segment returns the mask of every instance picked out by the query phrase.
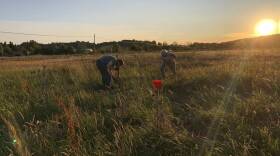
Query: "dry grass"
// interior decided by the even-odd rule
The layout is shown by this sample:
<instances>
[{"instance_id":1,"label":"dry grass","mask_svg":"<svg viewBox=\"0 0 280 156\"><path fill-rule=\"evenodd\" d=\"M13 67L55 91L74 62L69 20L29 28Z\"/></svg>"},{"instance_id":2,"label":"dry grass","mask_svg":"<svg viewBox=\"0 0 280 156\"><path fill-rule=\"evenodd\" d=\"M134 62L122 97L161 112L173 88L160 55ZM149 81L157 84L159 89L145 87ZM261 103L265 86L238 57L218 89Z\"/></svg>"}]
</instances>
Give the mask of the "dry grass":
<instances>
[{"instance_id":1,"label":"dry grass","mask_svg":"<svg viewBox=\"0 0 280 156\"><path fill-rule=\"evenodd\" d=\"M131 54L123 55L126 65L121 72L122 80L120 88L110 91L99 90L100 80L94 61L99 55L77 56L62 56L19 58L2 58L0 65L0 111L1 115L0 126L0 155L16 154L23 155L277 155L280 151L280 97L280 65L279 60L280 54L275 50L246 50L242 51L214 51L178 53L178 74L176 78L167 77L161 97L155 97L150 94L151 89L151 80L159 78L159 53ZM13 139L18 140L14 145Z\"/></svg>"}]
</instances>

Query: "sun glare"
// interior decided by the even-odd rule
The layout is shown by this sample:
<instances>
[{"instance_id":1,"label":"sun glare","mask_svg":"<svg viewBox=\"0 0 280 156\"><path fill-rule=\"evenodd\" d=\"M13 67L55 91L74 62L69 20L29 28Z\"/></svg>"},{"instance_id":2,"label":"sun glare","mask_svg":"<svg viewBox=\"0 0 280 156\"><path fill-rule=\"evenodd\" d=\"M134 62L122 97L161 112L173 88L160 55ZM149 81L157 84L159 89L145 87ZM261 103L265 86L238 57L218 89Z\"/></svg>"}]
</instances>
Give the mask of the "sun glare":
<instances>
[{"instance_id":1,"label":"sun glare","mask_svg":"<svg viewBox=\"0 0 280 156\"><path fill-rule=\"evenodd\" d=\"M256 35L260 36L264 36L269 35L276 34L278 30L277 31L278 27L277 25L278 25L276 21L269 19L265 19L267 20L263 20L259 22L256 26L255 31Z\"/></svg>"}]
</instances>

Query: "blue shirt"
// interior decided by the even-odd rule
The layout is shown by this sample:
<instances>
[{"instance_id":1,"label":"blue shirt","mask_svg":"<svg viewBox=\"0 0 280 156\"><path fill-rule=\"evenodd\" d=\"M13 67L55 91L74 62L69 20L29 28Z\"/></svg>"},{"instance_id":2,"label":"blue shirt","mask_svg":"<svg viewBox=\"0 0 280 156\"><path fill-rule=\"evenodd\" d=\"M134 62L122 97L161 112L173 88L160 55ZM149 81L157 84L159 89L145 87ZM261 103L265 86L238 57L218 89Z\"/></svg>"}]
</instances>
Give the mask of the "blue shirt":
<instances>
[{"instance_id":1,"label":"blue shirt","mask_svg":"<svg viewBox=\"0 0 280 156\"><path fill-rule=\"evenodd\" d=\"M116 66L117 60L114 56L106 55L107 56L103 56L98 59L98 60L102 65L107 67L108 68L115 68Z\"/></svg>"}]
</instances>

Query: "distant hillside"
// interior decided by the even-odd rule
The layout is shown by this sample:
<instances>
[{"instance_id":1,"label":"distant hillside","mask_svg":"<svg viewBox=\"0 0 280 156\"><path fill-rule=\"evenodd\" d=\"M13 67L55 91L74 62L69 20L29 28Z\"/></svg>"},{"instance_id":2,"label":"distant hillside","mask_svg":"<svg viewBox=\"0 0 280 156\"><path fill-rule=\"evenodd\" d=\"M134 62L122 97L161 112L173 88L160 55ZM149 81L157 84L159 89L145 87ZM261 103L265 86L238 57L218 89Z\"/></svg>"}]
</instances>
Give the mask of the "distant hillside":
<instances>
[{"instance_id":1,"label":"distant hillside","mask_svg":"<svg viewBox=\"0 0 280 156\"><path fill-rule=\"evenodd\" d=\"M157 51L163 49L183 50L189 50L189 47L185 45L180 45L176 43L170 44L164 42L164 43L153 41L148 41L130 40L121 40L123 41L113 42L107 42L101 43L96 45L97 50L100 52L110 52L133 51L144 52L153 51Z\"/></svg>"},{"instance_id":2,"label":"distant hillside","mask_svg":"<svg viewBox=\"0 0 280 156\"><path fill-rule=\"evenodd\" d=\"M280 48L280 35L278 34L279 35L264 36L262 37L252 38L237 40L229 42L223 43L226 45L232 45L232 47L239 48L237 47L246 48Z\"/></svg>"},{"instance_id":3,"label":"distant hillside","mask_svg":"<svg viewBox=\"0 0 280 156\"><path fill-rule=\"evenodd\" d=\"M83 54L96 52L103 53L110 53L133 52L146 52L159 51L162 49L171 49L175 51L203 50L223 50L246 49L250 49L254 48L263 49L271 49L280 48L280 35L274 35L268 36L254 38L242 39L233 41L218 43L195 43L188 45L180 45L176 43L170 44L153 41L126 40L100 43L95 45L94 43L77 41L78 42L64 43L59 43L41 44L34 41L25 42L19 45L17 45L11 42L7 43L0 43L0 56L16 56L41 55L54 55L77 54Z\"/></svg>"},{"instance_id":4,"label":"distant hillside","mask_svg":"<svg viewBox=\"0 0 280 156\"><path fill-rule=\"evenodd\" d=\"M241 39L237 40L219 43L194 43L189 46L190 49L195 50L223 50L242 49L246 49L250 48L250 49L254 48L259 49L265 48L266 49L280 48L280 35L270 35L272 36L267 36L252 38Z\"/></svg>"}]
</instances>

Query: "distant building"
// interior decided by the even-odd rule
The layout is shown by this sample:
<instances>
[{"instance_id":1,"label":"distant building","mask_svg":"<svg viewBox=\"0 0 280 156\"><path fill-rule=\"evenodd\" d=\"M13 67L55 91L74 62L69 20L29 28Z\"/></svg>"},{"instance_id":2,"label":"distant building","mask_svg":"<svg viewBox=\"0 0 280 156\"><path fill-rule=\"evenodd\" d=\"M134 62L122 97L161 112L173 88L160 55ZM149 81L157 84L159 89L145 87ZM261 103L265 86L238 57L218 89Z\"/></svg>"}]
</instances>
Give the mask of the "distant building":
<instances>
[{"instance_id":1,"label":"distant building","mask_svg":"<svg viewBox=\"0 0 280 156\"><path fill-rule=\"evenodd\" d=\"M91 48L89 48L81 50L85 53L90 53L95 51Z\"/></svg>"}]
</instances>

